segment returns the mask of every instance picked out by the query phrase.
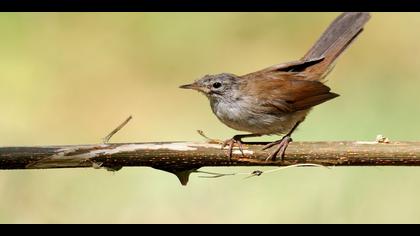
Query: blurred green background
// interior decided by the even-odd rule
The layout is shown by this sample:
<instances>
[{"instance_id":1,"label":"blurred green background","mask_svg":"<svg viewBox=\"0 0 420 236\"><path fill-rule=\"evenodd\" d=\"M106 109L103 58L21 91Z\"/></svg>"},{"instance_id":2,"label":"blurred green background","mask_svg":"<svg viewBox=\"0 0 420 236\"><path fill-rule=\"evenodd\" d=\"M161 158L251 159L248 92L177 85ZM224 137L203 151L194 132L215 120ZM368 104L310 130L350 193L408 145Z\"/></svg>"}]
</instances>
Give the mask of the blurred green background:
<instances>
[{"instance_id":1,"label":"blurred green background","mask_svg":"<svg viewBox=\"0 0 420 236\"><path fill-rule=\"evenodd\" d=\"M181 90L177 87L207 74L229 72L241 75L275 64L300 58L338 13L0 13L0 131L0 146L77 144L96 143L130 114L135 118L113 138L112 142L203 140L194 130L202 129L211 137L224 139L238 133L221 124L211 112L207 99L195 92ZM242 175L208 180L192 175L188 187L182 187L173 175L148 168L124 168L114 174L105 170L81 169L0 171L0 223L301 223L351 223L420 222L420 168L398 167L342 167L329 170L321 168L295 168L244 180ZM420 13L372 13L372 18L359 38L339 60L327 84L342 96L315 108L295 134L294 140L374 140L377 134L383 134L393 140L420 140L419 88L420 84L420 31L412 26L420 24ZM229 172L251 171L257 168L203 168L208 171Z\"/></svg>"}]
</instances>

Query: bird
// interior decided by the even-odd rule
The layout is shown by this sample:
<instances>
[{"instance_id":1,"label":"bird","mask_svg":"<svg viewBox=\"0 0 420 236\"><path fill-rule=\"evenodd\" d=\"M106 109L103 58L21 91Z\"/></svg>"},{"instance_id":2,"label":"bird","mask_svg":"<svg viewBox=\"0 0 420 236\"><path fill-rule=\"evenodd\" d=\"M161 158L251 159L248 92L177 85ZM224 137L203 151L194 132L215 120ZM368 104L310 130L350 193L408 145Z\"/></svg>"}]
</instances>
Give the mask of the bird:
<instances>
[{"instance_id":1,"label":"bird","mask_svg":"<svg viewBox=\"0 0 420 236\"><path fill-rule=\"evenodd\" d=\"M266 145L261 149L265 150L275 146L275 148L266 159L266 161L276 161L278 156L283 160L288 144L293 141L291 137L296 128L303 122L310 111L315 106L340 96L332 91L325 83L325 78L333 68L338 57L350 46L363 30L365 25L370 18L370 14L365 12L346 12L341 14L331 23L320 37L304 56L298 60L274 65L254 72L239 76L232 73L223 73L212 75L206 75L190 84L179 86L183 89L193 89L205 95L209 100L212 111L221 122L233 129L248 133L236 135L222 143L222 149L228 146L228 157L231 161L233 147L238 146L244 156L242 138L256 137L266 135L284 135L280 139Z\"/></svg>"}]
</instances>

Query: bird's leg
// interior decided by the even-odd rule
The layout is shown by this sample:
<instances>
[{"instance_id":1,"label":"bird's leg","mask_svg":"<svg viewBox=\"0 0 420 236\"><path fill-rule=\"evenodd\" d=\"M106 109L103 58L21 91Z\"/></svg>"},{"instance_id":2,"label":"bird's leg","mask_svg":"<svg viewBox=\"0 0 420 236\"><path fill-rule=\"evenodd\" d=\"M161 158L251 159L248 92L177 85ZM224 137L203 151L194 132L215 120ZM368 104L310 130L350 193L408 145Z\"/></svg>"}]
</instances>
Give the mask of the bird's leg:
<instances>
[{"instance_id":1,"label":"bird's leg","mask_svg":"<svg viewBox=\"0 0 420 236\"><path fill-rule=\"evenodd\" d=\"M228 158L230 162L232 157L233 148L235 144L237 145L242 155L243 156L244 156L242 138L255 137L262 136L259 134L245 134L241 135L236 135L232 138L224 141L222 144L221 149L222 149L227 146L229 146L228 151Z\"/></svg>"},{"instance_id":2,"label":"bird's leg","mask_svg":"<svg viewBox=\"0 0 420 236\"><path fill-rule=\"evenodd\" d=\"M279 140L273 142L266 145L261 149L264 150L265 150L272 147L276 145L278 145L276 149L267 157L266 161L272 160L270 161L275 161L278 154L280 154L281 161L282 160L283 160L286 148L287 148L289 143L293 141L291 137L292 134L301 122L297 122L289 132Z\"/></svg>"}]
</instances>

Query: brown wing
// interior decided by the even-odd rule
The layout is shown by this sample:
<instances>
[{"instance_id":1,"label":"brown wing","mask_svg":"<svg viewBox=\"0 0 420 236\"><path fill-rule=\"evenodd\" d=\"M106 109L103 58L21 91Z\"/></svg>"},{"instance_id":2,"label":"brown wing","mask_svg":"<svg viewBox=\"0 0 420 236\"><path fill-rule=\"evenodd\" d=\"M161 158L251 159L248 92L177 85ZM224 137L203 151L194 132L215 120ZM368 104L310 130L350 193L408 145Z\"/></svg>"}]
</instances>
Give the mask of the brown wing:
<instances>
[{"instance_id":1,"label":"brown wing","mask_svg":"<svg viewBox=\"0 0 420 236\"><path fill-rule=\"evenodd\" d=\"M339 94L331 93L329 87L320 82L312 80L305 80L305 75L298 72L271 72L273 73L257 74L253 74L252 77L244 76L240 79L249 80L241 84L243 90L252 97L258 98L260 106L254 108L260 112L273 113L285 113L307 109L339 96Z\"/></svg>"}]
</instances>

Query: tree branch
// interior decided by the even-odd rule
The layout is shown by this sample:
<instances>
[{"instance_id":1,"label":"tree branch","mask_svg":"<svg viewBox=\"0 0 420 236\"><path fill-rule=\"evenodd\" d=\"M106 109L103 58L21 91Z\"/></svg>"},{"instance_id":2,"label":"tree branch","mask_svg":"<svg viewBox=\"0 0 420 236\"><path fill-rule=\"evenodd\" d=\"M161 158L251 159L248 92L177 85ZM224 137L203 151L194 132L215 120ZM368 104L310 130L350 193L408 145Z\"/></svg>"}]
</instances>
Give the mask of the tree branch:
<instances>
[{"instance_id":1,"label":"tree branch","mask_svg":"<svg viewBox=\"0 0 420 236\"><path fill-rule=\"evenodd\" d=\"M233 160L229 162L226 155L226 150L221 150L219 144L187 142L130 143L81 145L23 147L0 147L0 169L37 169L60 168L93 167L104 167L114 171L126 166L146 166L168 171L175 174L183 173L187 174L186 183L189 173L201 167L220 166L283 166L301 163L309 163L327 166L420 166L420 142L391 142L387 143L373 142L350 142L294 142L289 145L285 156L284 161L267 162L265 160L270 151L261 151L261 145L246 145L244 152L246 157L243 157L238 149L233 150Z\"/></svg>"}]
</instances>

